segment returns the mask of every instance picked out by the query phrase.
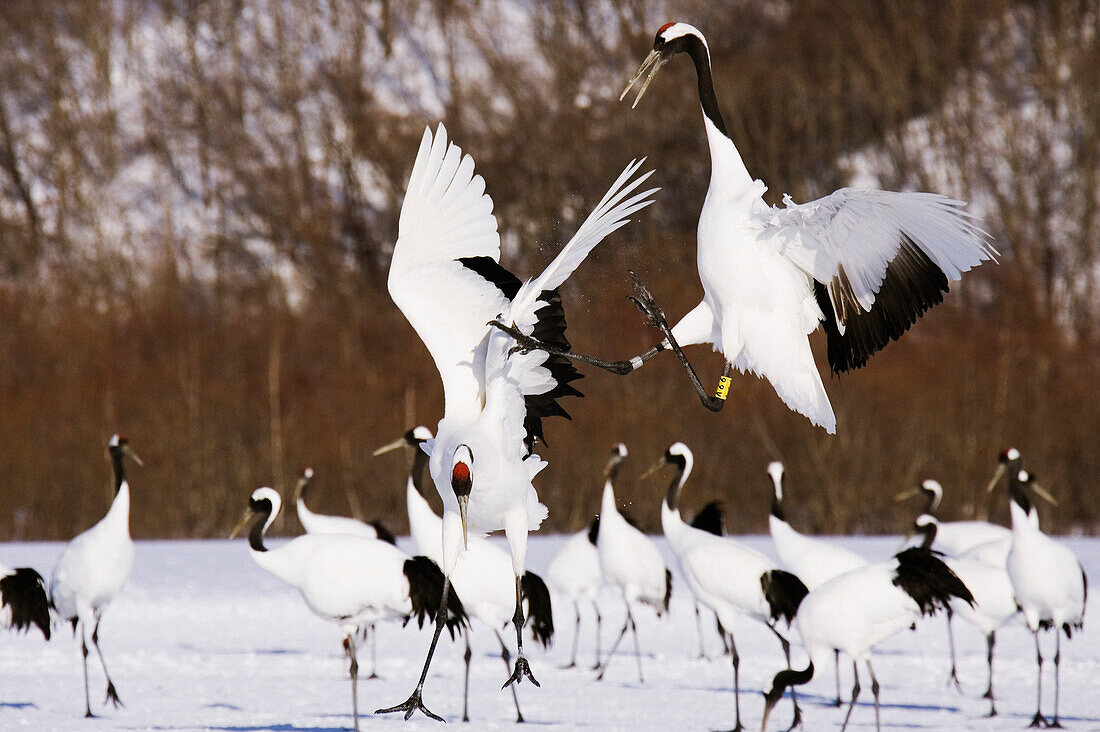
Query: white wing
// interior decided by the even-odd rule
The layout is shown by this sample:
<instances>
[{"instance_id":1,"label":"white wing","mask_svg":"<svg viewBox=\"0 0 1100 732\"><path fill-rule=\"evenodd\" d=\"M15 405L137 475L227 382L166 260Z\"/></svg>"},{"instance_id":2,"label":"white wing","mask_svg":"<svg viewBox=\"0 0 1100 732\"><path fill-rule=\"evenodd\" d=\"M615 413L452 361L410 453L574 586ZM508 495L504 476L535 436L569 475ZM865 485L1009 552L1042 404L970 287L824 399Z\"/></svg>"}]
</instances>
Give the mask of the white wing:
<instances>
[{"instance_id":1,"label":"white wing","mask_svg":"<svg viewBox=\"0 0 1100 732\"><path fill-rule=\"evenodd\" d=\"M844 189L812 202L797 205L787 196L784 200L785 208L771 207L758 212L762 238L771 240L780 253L826 288L839 338L848 335L850 342L843 347L854 352L838 367L830 338L830 361L836 371L860 366L870 354L902 334L925 310L941 301L949 280L958 280L964 272L997 255L986 234L963 208L965 203L934 193ZM846 335L846 329L854 324L858 332Z\"/></svg>"},{"instance_id":2,"label":"white wing","mask_svg":"<svg viewBox=\"0 0 1100 732\"><path fill-rule=\"evenodd\" d=\"M488 330L487 323L508 304L505 295L491 282L457 260L461 258L483 257L499 262L500 246L492 200L485 192L484 179L474 173L474 161L454 144L448 144L446 129L440 124L434 137L426 128L412 171L400 215L398 239L394 249L388 280L389 293L433 356L444 385L446 414L465 410L474 415L482 408L483 394L482 346Z\"/></svg>"},{"instance_id":3,"label":"white wing","mask_svg":"<svg viewBox=\"0 0 1100 732\"><path fill-rule=\"evenodd\" d=\"M530 334L534 331L541 310L554 305L542 297L543 293L558 288L601 240L628 222L629 216L653 202L650 196L659 189L654 188L634 193L654 171L649 171L631 180L645 159L629 164L567 244L539 276L528 281L523 285L501 316L503 323L514 323L523 333ZM545 394L560 384L546 364L550 357L546 351L535 350L525 354L510 352L516 341L502 331L495 329L490 333L486 354L486 372L487 408L491 399L505 422L506 434L524 435L525 396Z\"/></svg>"}]
</instances>

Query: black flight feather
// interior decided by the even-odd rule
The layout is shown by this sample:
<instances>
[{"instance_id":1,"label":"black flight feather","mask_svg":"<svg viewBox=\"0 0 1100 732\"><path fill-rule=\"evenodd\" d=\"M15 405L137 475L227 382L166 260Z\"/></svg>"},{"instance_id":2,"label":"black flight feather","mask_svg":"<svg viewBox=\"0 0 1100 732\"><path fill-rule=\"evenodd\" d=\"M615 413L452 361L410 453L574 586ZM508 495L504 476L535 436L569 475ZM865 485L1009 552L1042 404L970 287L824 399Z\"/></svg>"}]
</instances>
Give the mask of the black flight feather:
<instances>
[{"instance_id":1,"label":"black flight feather","mask_svg":"<svg viewBox=\"0 0 1100 732\"><path fill-rule=\"evenodd\" d=\"M777 621L781 618L785 620L788 625L792 622L802 601L808 592L808 588L796 575L783 570L775 569L763 573L760 578L761 586L769 606L771 621Z\"/></svg>"},{"instance_id":2,"label":"black flight feather","mask_svg":"<svg viewBox=\"0 0 1100 732\"><path fill-rule=\"evenodd\" d=\"M534 639L545 648L549 648L554 634L554 627L551 598L550 592L542 578L533 572L526 571L521 580L521 598L527 602L527 615L525 625L530 625Z\"/></svg>"},{"instance_id":3,"label":"black flight feather","mask_svg":"<svg viewBox=\"0 0 1100 732\"><path fill-rule=\"evenodd\" d=\"M717 536L724 536L724 514L721 502L716 500L708 503L696 514L690 524L694 528L706 531Z\"/></svg>"},{"instance_id":4,"label":"black flight feather","mask_svg":"<svg viewBox=\"0 0 1100 732\"><path fill-rule=\"evenodd\" d=\"M916 601L923 615L932 615L940 609L944 609L953 597L957 597L974 606L974 599L970 591L956 574L939 558L938 553L921 547L913 547L900 552L895 557L899 564L893 583Z\"/></svg>"},{"instance_id":5,"label":"black flight feather","mask_svg":"<svg viewBox=\"0 0 1100 732\"><path fill-rule=\"evenodd\" d=\"M0 578L0 604L10 609L11 618L10 625L12 629L24 631L34 624L41 630L47 641L51 635L49 611L50 604L41 575L31 567L15 568L12 573Z\"/></svg>"},{"instance_id":6,"label":"black flight feather","mask_svg":"<svg viewBox=\"0 0 1100 732\"><path fill-rule=\"evenodd\" d=\"M444 575L437 565L427 557L419 555L406 560L404 564L404 573L408 579L410 587L409 594L413 610L412 616L416 616L418 627L423 628L426 619L433 619L441 604ZM451 585L448 592L447 604L448 610L446 625L453 641L456 631L468 626L468 619L464 608Z\"/></svg>"},{"instance_id":7,"label":"black flight feather","mask_svg":"<svg viewBox=\"0 0 1100 732\"><path fill-rule=\"evenodd\" d=\"M392 532L379 520L374 520L367 523L375 529L378 539L389 544L396 546L396 539Z\"/></svg>"}]
</instances>

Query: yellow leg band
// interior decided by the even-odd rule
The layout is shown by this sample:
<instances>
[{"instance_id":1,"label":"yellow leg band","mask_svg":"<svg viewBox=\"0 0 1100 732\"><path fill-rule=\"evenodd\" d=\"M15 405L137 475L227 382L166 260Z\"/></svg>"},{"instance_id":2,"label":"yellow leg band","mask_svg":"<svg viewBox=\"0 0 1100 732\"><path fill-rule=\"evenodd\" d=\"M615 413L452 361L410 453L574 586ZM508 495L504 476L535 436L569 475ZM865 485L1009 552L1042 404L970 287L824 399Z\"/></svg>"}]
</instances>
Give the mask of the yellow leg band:
<instances>
[{"instance_id":1,"label":"yellow leg band","mask_svg":"<svg viewBox=\"0 0 1100 732\"><path fill-rule=\"evenodd\" d=\"M719 381L715 396L719 399L724 400L726 399L730 388L731 378L727 376L722 376Z\"/></svg>"}]
</instances>

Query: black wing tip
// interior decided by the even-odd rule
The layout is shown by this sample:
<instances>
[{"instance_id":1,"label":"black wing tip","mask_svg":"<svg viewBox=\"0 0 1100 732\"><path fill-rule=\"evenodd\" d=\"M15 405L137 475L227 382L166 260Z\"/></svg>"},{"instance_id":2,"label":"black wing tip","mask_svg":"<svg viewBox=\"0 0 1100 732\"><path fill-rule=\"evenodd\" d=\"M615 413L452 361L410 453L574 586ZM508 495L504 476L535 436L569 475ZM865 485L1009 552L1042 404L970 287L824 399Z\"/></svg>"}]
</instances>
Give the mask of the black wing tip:
<instances>
[{"instance_id":1,"label":"black wing tip","mask_svg":"<svg viewBox=\"0 0 1100 732\"><path fill-rule=\"evenodd\" d=\"M946 608L953 598L958 598L973 606L975 601L971 592L957 575L933 552L921 547L912 547L897 554L898 567L893 583L909 595L919 605L922 615L934 615L938 610Z\"/></svg>"},{"instance_id":2,"label":"black wing tip","mask_svg":"<svg viewBox=\"0 0 1100 732\"><path fill-rule=\"evenodd\" d=\"M527 613L526 624L530 624L534 639L545 648L551 647L555 631L553 617L551 596L548 587L540 576L527 570L521 579L521 597L527 601Z\"/></svg>"},{"instance_id":3,"label":"black wing tip","mask_svg":"<svg viewBox=\"0 0 1100 732\"><path fill-rule=\"evenodd\" d=\"M769 606L770 617L774 622L783 619L789 625L794 619L802 601L809 591L805 584L795 574L779 569L774 569L763 573L760 578L761 587Z\"/></svg>"},{"instance_id":4,"label":"black wing tip","mask_svg":"<svg viewBox=\"0 0 1100 732\"><path fill-rule=\"evenodd\" d=\"M690 524L694 528L699 529L718 536L724 535L724 513L722 501L717 500L713 500L708 503L695 515Z\"/></svg>"},{"instance_id":5,"label":"black wing tip","mask_svg":"<svg viewBox=\"0 0 1100 732\"><path fill-rule=\"evenodd\" d=\"M50 639L51 634L50 615L51 601L46 590L43 578L37 571L29 567L15 568L10 574L0 578L0 602L11 611L10 628L19 631L26 631L33 625L41 630L46 640Z\"/></svg>"}]
</instances>

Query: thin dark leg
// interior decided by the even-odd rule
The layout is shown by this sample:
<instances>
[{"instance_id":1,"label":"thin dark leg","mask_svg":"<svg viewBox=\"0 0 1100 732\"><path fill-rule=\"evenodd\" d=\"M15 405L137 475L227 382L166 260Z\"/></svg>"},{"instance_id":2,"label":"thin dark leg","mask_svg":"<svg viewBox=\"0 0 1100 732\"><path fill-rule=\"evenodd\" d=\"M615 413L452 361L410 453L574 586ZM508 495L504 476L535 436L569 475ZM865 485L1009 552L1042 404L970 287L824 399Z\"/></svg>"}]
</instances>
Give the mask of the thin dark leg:
<instances>
[{"instance_id":1,"label":"thin dark leg","mask_svg":"<svg viewBox=\"0 0 1100 732\"><path fill-rule=\"evenodd\" d=\"M509 326L497 320L493 320L488 324L510 335L516 342L515 350L524 353L534 350L541 350L574 360L620 375L626 375L635 370L661 352L669 348L663 343L658 344L640 355L627 360L610 361L574 352L556 345L543 342L533 337L525 335L513 326Z\"/></svg>"},{"instance_id":2,"label":"thin dark leg","mask_svg":"<svg viewBox=\"0 0 1100 732\"><path fill-rule=\"evenodd\" d=\"M81 621L81 635L82 641L81 646L83 667L86 709L85 718L91 718L95 716L90 709L89 682L87 665L88 647L84 635L85 629Z\"/></svg>"},{"instance_id":3,"label":"thin dark leg","mask_svg":"<svg viewBox=\"0 0 1100 732\"><path fill-rule=\"evenodd\" d=\"M744 729L741 722L740 715L739 671L739 664L740 660L732 632L728 630L729 645L731 650L731 654L734 683L735 707L735 726L732 732L740 732Z\"/></svg>"},{"instance_id":4,"label":"thin dark leg","mask_svg":"<svg viewBox=\"0 0 1100 732\"><path fill-rule=\"evenodd\" d=\"M627 616L632 632L634 641L636 657L640 683L644 683L642 668L642 664L639 641L635 622L628 603L627 610Z\"/></svg>"},{"instance_id":5,"label":"thin dark leg","mask_svg":"<svg viewBox=\"0 0 1100 732\"><path fill-rule=\"evenodd\" d=\"M1041 693L1042 671L1043 661L1039 639L1039 631L1037 628L1034 633L1038 667L1037 688L1037 710L1029 726L1033 728L1047 727L1047 722L1041 713Z\"/></svg>"},{"instance_id":6,"label":"thin dark leg","mask_svg":"<svg viewBox=\"0 0 1100 732\"><path fill-rule=\"evenodd\" d=\"M528 662L523 652L522 639L522 631L524 620L521 597L521 577L517 575L515 579L516 601L515 611L512 620L516 631L517 641L517 656L515 666L511 675L501 688L507 687L516 682L522 681L523 676L527 678L537 687L541 686L532 673Z\"/></svg>"},{"instance_id":7,"label":"thin dark leg","mask_svg":"<svg viewBox=\"0 0 1100 732\"><path fill-rule=\"evenodd\" d=\"M366 678L371 679L376 679L381 678L377 673L377 663L376 652L377 638L376 625L372 623L369 627L371 664L371 674Z\"/></svg>"},{"instance_id":8,"label":"thin dark leg","mask_svg":"<svg viewBox=\"0 0 1100 732\"><path fill-rule=\"evenodd\" d=\"M872 690L874 701L876 728L876 732L877 732L881 729L880 722L880 705L879 696L880 686L875 675L869 657L866 662L872 683Z\"/></svg>"},{"instance_id":9,"label":"thin dark leg","mask_svg":"<svg viewBox=\"0 0 1100 732\"><path fill-rule=\"evenodd\" d=\"M839 664L839 655L840 651L838 649L834 649L834 653L836 676L836 698L832 706L839 708L842 704L841 697L841 686Z\"/></svg>"},{"instance_id":10,"label":"thin dark leg","mask_svg":"<svg viewBox=\"0 0 1100 732\"><path fill-rule=\"evenodd\" d=\"M701 613L697 601L694 606L695 610L695 615L699 641L699 659L706 659L705 647L701 619Z\"/></svg>"},{"instance_id":11,"label":"thin dark leg","mask_svg":"<svg viewBox=\"0 0 1100 732\"><path fill-rule=\"evenodd\" d=\"M853 670L854 684L852 690L851 698L845 718L841 728L841 732L845 730L849 721L855 704L861 689L859 683L858 668L854 659L853 660Z\"/></svg>"},{"instance_id":12,"label":"thin dark leg","mask_svg":"<svg viewBox=\"0 0 1100 732\"><path fill-rule=\"evenodd\" d=\"M621 632L607 655L599 667L600 670L596 680L601 681L609 665L609 663L618 647L619 644L625 635L628 629L628 621L624 619L624 623Z\"/></svg>"},{"instance_id":13,"label":"thin dark leg","mask_svg":"<svg viewBox=\"0 0 1100 732\"><path fill-rule=\"evenodd\" d=\"M1054 707L1054 715L1052 719L1048 725L1053 728L1062 728L1058 718L1059 714L1060 676L1060 660L1061 658L1060 645L1061 632L1057 627L1055 628L1056 644L1056 652L1054 660L1055 668L1055 684Z\"/></svg>"},{"instance_id":14,"label":"thin dark leg","mask_svg":"<svg viewBox=\"0 0 1100 732\"><path fill-rule=\"evenodd\" d=\"M436 721L444 721L441 717L433 713L422 704L422 690L435 649L447 618L448 610L447 602L450 590L449 577L445 576L440 606L436 615L436 627L418 683L413 692L407 700L401 704L388 708L376 710L375 714L383 714L401 711L405 712L404 719L408 720L417 709Z\"/></svg>"},{"instance_id":15,"label":"thin dark leg","mask_svg":"<svg viewBox=\"0 0 1100 732\"><path fill-rule=\"evenodd\" d=\"M101 649L98 643L98 629L100 620L97 616L92 635L92 640L103 669L107 682L107 687L105 703L109 702L116 708L123 706L113 683L110 678Z\"/></svg>"},{"instance_id":16,"label":"thin dark leg","mask_svg":"<svg viewBox=\"0 0 1100 732\"><path fill-rule=\"evenodd\" d=\"M951 667L947 685L949 686L954 685L956 690L962 692L962 687L957 675L956 652L953 637L953 627L952 625L953 613L949 607L946 611L946 618L948 639L951 662Z\"/></svg>"},{"instance_id":17,"label":"thin dark leg","mask_svg":"<svg viewBox=\"0 0 1100 732\"><path fill-rule=\"evenodd\" d=\"M354 727L355 732L359 732L359 718L358 713L357 690L358 671L357 654L352 633L344 638L343 645L345 652L349 659L349 670L352 688L353 713Z\"/></svg>"},{"instance_id":18,"label":"thin dark leg","mask_svg":"<svg viewBox=\"0 0 1100 732\"><path fill-rule=\"evenodd\" d=\"M501 657L507 669L512 670L510 652L499 632L494 631L501 646L502 653ZM511 689L517 714L517 723L522 723L525 721L521 712L518 700L518 696L514 684Z\"/></svg>"},{"instance_id":19,"label":"thin dark leg","mask_svg":"<svg viewBox=\"0 0 1100 732\"><path fill-rule=\"evenodd\" d=\"M472 656L472 652L469 640L468 634L465 635L466 646L464 656L465 667L464 688L464 700L463 715L462 722L470 722L468 712L468 695L470 668Z\"/></svg>"},{"instance_id":20,"label":"thin dark leg","mask_svg":"<svg viewBox=\"0 0 1100 732\"><path fill-rule=\"evenodd\" d=\"M793 685L789 687L793 705L793 721L787 732L801 725L801 712L798 704L796 691ZM778 639L780 641L782 649L788 669L791 669L790 652L790 645L786 638L777 631L775 627L769 624L768 627Z\"/></svg>"},{"instance_id":21,"label":"thin dark leg","mask_svg":"<svg viewBox=\"0 0 1100 732\"><path fill-rule=\"evenodd\" d=\"M576 667L576 658L578 649L580 625L581 622L579 610L579 605L576 599L574 599L575 618L576 617L574 638L573 642L571 659L568 665L564 666L565 669Z\"/></svg>"},{"instance_id":22,"label":"thin dark leg","mask_svg":"<svg viewBox=\"0 0 1100 732\"><path fill-rule=\"evenodd\" d=\"M696 372L674 337L662 310L654 300L651 294L635 273L631 271L635 295L628 297L649 319L649 325L658 328L665 335L667 346L675 352L687 374L703 406L712 411L718 412L724 407L729 376L733 366L727 362L724 368L718 392L714 397L710 396L704 388Z\"/></svg>"},{"instance_id":23,"label":"thin dark leg","mask_svg":"<svg viewBox=\"0 0 1100 732\"><path fill-rule=\"evenodd\" d=\"M595 663L591 670L596 670L600 668L600 651L601 631L602 617L596 604L593 600L593 606L596 617L596 650Z\"/></svg>"},{"instance_id":24,"label":"thin dark leg","mask_svg":"<svg viewBox=\"0 0 1100 732\"><path fill-rule=\"evenodd\" d=\"M990 700L990 710L987 716L992 717L997 715L995 707L993 688L993 660L995 640L995 631L987 634L987 659L989 670L989 681L987 689L983 697Z\"/></svg>"},{"instance_id":25,"label":"thin dark leg","mask_svg":"<svg viewBox=\"0 0 1100 732\"><path fill-rule=\"evenodd\" d=\"M730 650L727 639L727 633L723 625L717 615L715 615L716 628L719 635L723 646L723 655L730 655Z\"/></svg>"}]
</instances>

